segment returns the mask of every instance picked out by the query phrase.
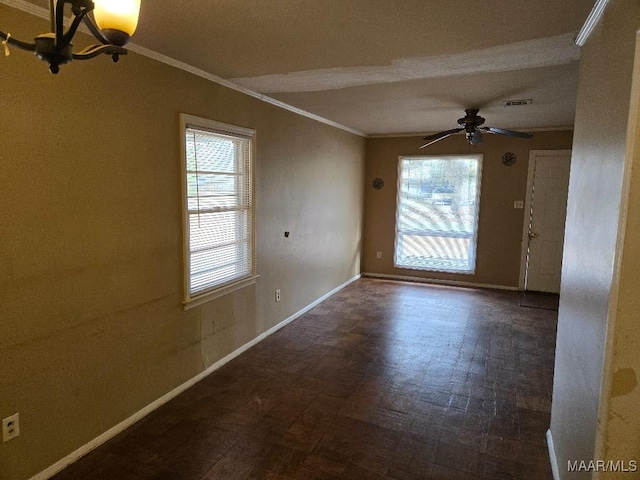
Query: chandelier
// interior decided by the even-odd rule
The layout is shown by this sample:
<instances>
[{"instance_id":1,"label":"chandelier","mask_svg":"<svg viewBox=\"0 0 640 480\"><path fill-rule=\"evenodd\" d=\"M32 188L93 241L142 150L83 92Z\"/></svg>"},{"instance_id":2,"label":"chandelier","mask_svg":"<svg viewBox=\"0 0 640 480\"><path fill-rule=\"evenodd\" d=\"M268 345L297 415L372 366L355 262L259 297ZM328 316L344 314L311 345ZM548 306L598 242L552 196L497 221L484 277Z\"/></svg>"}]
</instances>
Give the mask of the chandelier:
<instances>
[{"instance_id":1,"label":"chandelier","mask_svg":"<svg viewBox=\"0 0 640 480\"><path fill-rule=\"evenodd\" d=\"M9 45L25 50L34 52L35 55L49 64L49 69L53 74L57 74L61 66L73 60L83 60L90 59L102 54L111 55L113 61L117 63L120 55L127 55L127 50L123 48L137 27L140 4L140 0L49 0L51 32L41 34L34 38L34 43L23 42L11 36L11 34L0 31L0 38L5 49L5 54L9 55ZM78 28L83 21L92 34L101 43L89 46L78 52L73 52L72 40ZM64 31L65 4L69 4L73 17L68 29ZM93 11L94 20L88 14Z\"/></svg>"}]
</instances>

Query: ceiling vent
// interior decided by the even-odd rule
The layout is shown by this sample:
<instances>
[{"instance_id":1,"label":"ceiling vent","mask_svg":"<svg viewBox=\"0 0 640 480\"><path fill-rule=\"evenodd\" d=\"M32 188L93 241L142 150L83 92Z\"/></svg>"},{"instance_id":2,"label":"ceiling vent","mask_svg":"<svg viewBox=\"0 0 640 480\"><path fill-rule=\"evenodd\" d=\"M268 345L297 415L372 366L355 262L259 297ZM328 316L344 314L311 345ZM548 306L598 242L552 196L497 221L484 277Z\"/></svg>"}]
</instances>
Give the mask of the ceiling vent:
<instances>
[{"instance_id":1,"label":"ceiling vent","mask_svg":"<svg viewBox=\"0 0 640 480\"><path fill-rule=\"evenodd\" d=\"M514 100L504 101L503 104L504 107L523 106L532 104L533 100L531 99L523 99L521 100Z\"/></svg>"}]
</instances>

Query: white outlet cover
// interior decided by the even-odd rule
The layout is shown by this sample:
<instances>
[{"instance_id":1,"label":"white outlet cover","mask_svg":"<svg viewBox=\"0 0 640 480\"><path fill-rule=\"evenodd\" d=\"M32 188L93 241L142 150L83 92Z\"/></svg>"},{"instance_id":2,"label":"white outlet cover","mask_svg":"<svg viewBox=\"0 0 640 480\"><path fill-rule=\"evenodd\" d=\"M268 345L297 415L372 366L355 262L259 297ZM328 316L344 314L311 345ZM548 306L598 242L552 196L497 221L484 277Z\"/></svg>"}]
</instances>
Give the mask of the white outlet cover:
<instances>
[{"instance_id":1,"label":"white outlet cover","mask_svg":"<svg viewBox=\"0 0 640 480\"><path fill-rule=\"evenodd\" d=\"M11 440L19 436L19 414L17 413L13 415L2 420L2 433L3 443Z\"/></svg>"}]
</instances>

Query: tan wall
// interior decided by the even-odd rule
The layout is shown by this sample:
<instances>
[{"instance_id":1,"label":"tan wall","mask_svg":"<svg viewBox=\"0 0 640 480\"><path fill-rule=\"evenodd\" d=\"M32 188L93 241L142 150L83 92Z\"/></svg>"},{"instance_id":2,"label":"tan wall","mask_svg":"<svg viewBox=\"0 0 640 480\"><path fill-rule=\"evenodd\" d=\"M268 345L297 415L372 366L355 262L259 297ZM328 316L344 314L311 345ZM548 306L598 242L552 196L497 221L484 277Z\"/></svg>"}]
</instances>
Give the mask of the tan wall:
<instances>
[{"instance_id":1,"label":"tan wall","mask_svg":"<svg viewBox=\"0 0 640 480\"><path fill-rule=\"evenodd\" d=\"M626 136L636 31L640 26L640 4L633 0L617 0L609 3L605 15L582 50L568 207L558 327L551 425L552 433L561 479L591 479L591 472L567 473L567 461L586 461L603 459L603 447L600 438L606 433L607 417L612 413L600 408L601 398L605 400L612 395L610 373L614 375L614 386L632 385L624 371L616 381L616 368L629 368L638 364L637 292L637 269L633 273L636 279L626 286L633 286L632 292L621 290L621 310L633 309L633 329L627 324L617 332L609 314L616 310L613 278L625 157ZM620 422L629 423L633 435L617 435L608 439L604 450L610 449L617 454L631 451L618 448L628 444L638 461L638 394L626 390L613 404L625 415L614 422L620 427ZM618 362L611 362L612 351L605 348L620 349ZM635 210L629 209L629 223L636 223ZM623 474L623 478L640 478L640 473ZM629 409L629 401L636 400L634 409ZM622 262L630 261L625 252ZM635 253L635 247L629 254L632 260ZM634 460L619 457L615 460Z\"/></svg>"},{"instance_id":2,"label":"tan wall","mask_svg":"<svg viewBox=\"0 0 640 480\"><path fill-rule=\"evenodd\" d=\"M621 220L624 225L624 235L618 244L623 243L618 281L619 285L615 318L608 328L608 353L606 379L603 383L605 397L602 401L600 411L603 418L599 427L599 441L596 445L597 456L610 461L623 460L627 462L635 460L640 470L640 361L640 333L638 321L638 291L640 291L640 241L640 171L638 167L640 163L640 34L636 42L632 109L629 120L626 155L626 172L628 183L623 193L623 201L627 210ZM613 473L602 478L615 479L620 477ZM640 479L640 471L634 473L636 479Z\"/></svg>"},{"instance_id":3,"label":"tan wall","mask_svg":"<svg viewBox=\"0 0 640 480\"><path fill-rule=\"evenodd\" d=\"M511 287L518 287L519 278L524 211L512 208L515 200L525 200L529 154L531 150L571 149L572 132L568 131L536 132L532 139L516 139L495 135L484 135L484 144L471 148L461 135L445 139L423 150L418 147L424 143L421 137L367 138L367 155L365 193L365 220L362 271L368 273L407 276ZM476 273L472 275L462 274L452 274L394 268L393 263L397 185L398 156L403 155L467 154L480 152L483 156L480 214L478 229L477 260ZM501 163L502 154L513 151L517 157L516 163L509 168ZM386 185L380 190L373 189L371 183L376 176L382 178ZM376 251L383 252L383 259L376 259Z\"/></svg>"},{"instance_id":4,"label":"tan wall","mask_svg":"<svg viewBox=\"0 0 640 480\"><path fill-rule=\"evenodd\" d=\"M27 53L13 48L10 57L1 57L0 120L0 418L20 412L21 437L0 445L0 479L13 480L29 478L194 376L224 356L358 274L363 201L364 139L297 115L132 53L113 66L108 57L66 65L57 77L48 73L46 65ZM186 312L181 306L182 256L179 120L180 111L257 130L256 184L258 283ZM47 29L47 22L0 5L2 28L25 40ZM275 304L274 289L282 290L282 302Z\"/></svg>"}]
</instances>

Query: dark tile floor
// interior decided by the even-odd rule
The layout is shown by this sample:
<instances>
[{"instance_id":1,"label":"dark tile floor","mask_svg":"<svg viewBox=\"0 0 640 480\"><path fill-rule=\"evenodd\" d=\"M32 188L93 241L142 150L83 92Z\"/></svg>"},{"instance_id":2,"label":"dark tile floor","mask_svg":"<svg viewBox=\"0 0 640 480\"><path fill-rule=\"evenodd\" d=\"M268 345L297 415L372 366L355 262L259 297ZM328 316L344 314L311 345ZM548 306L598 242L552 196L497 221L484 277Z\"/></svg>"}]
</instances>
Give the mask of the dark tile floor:
<instances>
[{"instance_id":1,"label":"dark tile floor","mask_svg":"<svg viewBox=\"0 0 640 480\"><path fill-rule=\"evenodd\" d=\"M442 287L362 279L349 286L231 362L189 390L57 475L56 480L93 479L125 480L130 479L283 480L346 479L362 480L465 479L552 479L544 436L549 424L555 338L556 311L518 307L518 293Z\"/></svg>"}]
</instances>

